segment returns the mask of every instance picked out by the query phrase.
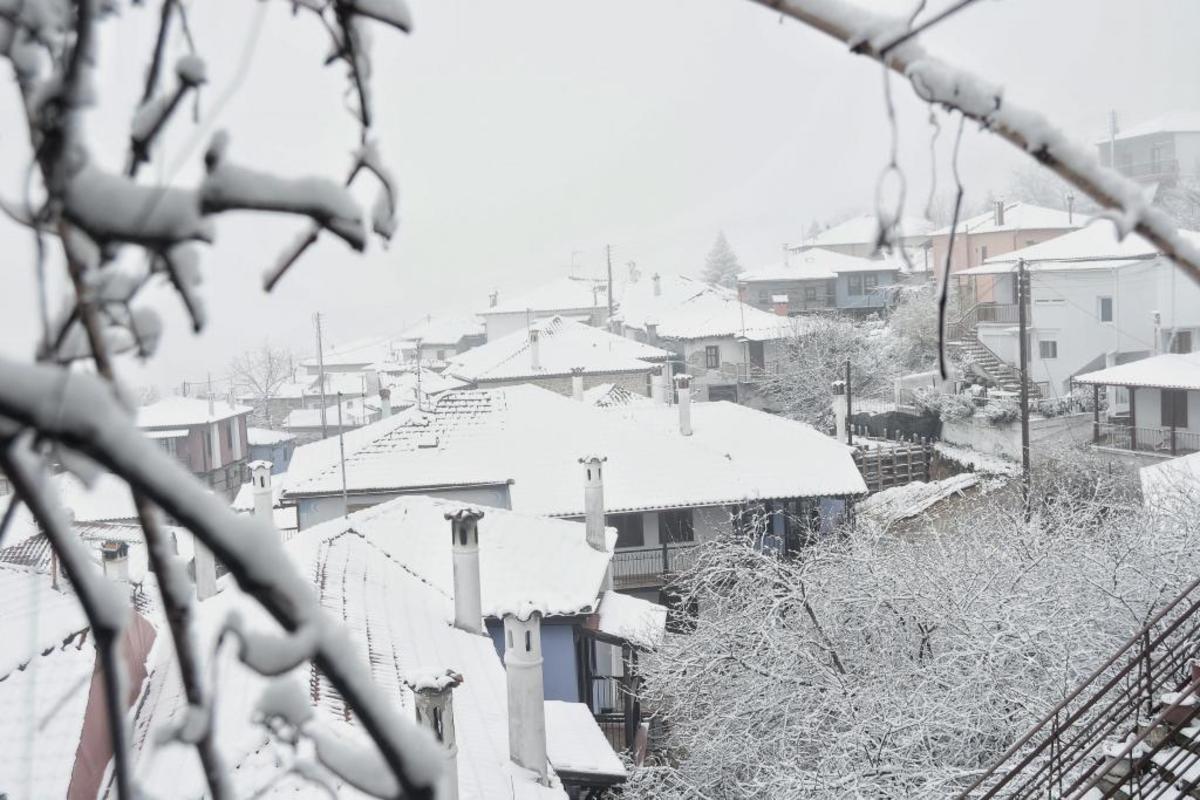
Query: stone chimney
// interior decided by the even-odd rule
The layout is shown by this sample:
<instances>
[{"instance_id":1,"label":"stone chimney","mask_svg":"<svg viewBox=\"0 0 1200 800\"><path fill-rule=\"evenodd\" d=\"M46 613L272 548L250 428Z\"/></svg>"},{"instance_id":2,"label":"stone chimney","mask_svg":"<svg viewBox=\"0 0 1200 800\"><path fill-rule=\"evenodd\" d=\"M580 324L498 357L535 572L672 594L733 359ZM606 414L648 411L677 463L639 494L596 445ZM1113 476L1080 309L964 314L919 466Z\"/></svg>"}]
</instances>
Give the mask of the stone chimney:
<instances>
[{"instance_id":1,"label":"stone chimney","mask_svg":"<svg viewBox=\"0 0 1200 800\"><path fill-rule=\"evenodd\" d=\"M1005 215L1004 200L997 200L994 204L994 220L996 226L1003 226L1005 223Z\"/></svg>"},{"instance_id":2,"label":"stone chimney","mask_svg":"<svg viewBox=\"0 0 1200 800\"><path fill-rule=\"evenodd\" d=\"M498 305L499 291L494 291L489 294L489 307L492 308L496 307Z\"/></svg>"},{"instance_id":3,"label":"stone chimney","mask_svg":"<svg viewBox=\"0 0 1200 800\"><path fill-rule=\"evenodd\" d=\"M572 396L574 400L581 402L584 400L584 390L583 367L573 367L571 370Z\"/></svg>"},{"instance_id":4,"label":"stone chimney","mask_svg":"<svg viewBox=\"0 0 1200 800\"><path fill-rule=\"evenodd\" d=\"M665 379L665 365L660 365L651 373L651 399L656 404L660 404L664 403Z\"/></svg>"},{"instance_id":5,"label":"stone chimney","mask_svg":"<svg viewBox=\"0 0 1200 800\"><path fill-rule=\"evenodd\" d=\"M484 516L484 511L468 507L444 514L451 523L452 539L454 616L454 626L469 633L483 634L478 538L478 520Z\"/></svg>"},{"instance_id":6,"label":"stone chimney","mask_svg":"<svg viewBox=\"0 0 1200 800\"><path fill-rule=\"evenodd\" d=\"M385 387L380 387L379 393L381 404L381 418L387 418L392 415L391 392L389 388Z\"/></svg>"},{"instance_id":7,"label":"stone chimney","mask_svg":"<svg viewBox=\"0 0 1200 800\"><path fill-rule=\"evenodd\" d=\"M659 274L655 273L652 277L653 291L653 295L657 297L661 295L661 278Z\"/></svg>"},{"instance_id":8,"label":"stone chimney","mask_svg":"<svg viewBox=\"0 0 1200 800\"><path fill-rule=\"evenodd\" d=\"M831 383L833 398L833 410L835 419L836 437L839 442L846 442L847 411L845 401L846 385L844 380L838 380Z\"/></svg>"},{"instance_id":9,"label":"stone chimney","mask_svg":"<svg viewBox=\"0 0 1200 800\"><path fill-rule=\"evenodd\" d=\"M531 327L528 332L530 359L530 365L532 369L537 370L541 368L540 361L540 329L536 327Z\"/></svg>"},{"instance_id":10,"label":"stone chimney","mask_svg":"<svg viewBox=\"0 0 1200 800\"><path fill-rule=\"evenodd\" d=\"M658 346L658 323L648 322L645 324L647 343L653 346Z\"/></svg>"},{"instance_id":11,"label":"stone chimney","mask_svg":"<svg viewBox=\"0 0 1200 800\"><path fill-rule=\"evenodd\" d=\"M588 455L578 459L585 467L585 512L586 540L593 549L606 553L604 499L602 465L606 458L599 455Z\"/></svg>"},{"instance_id":12,"label":"stone chimney","mask_svg":"<svg viewBox=\"0 0 1200 800\"><path fill-rule=\"evenodd\" d=\"M130 578L129 569L128 545L125 541L105 540L101 545L101 560L104 574L112 580L121 583L128 583Z\"/></svg>"},{"instance_id":13,"label":"stone chimney","mask_svg":"<svg viewBox=\"0 0 1200 800\"><path fill-rule=\"evenodd\" d=\"M405 683L414 692L417 725L427 729L444 746L446 759L437 796L446 800L458 800L457 750L453 702L453 690L463 682L462 675L448 669L441 673L435 672L411 675L405 679Z\"/></svg>"},{"instance_id":14,"label":"stone chimney","mask_svg":"<svg viewBox=\"0 0 1200 800\"><path fill-rule=\"evenodd\" d=\"M271 462L263 460L256 460L247 465L251 473L251 482L253 486L254 515L269 521L273 521L273 509L274 503L271 471L273 466Z\"/></svg>"},{"instance_id":15,"label":"stone chimney","mask_svg":"<svg viewBox=\"0 0 1200 800\"><path fill-rule=\"evenodd\" d=\"M543 784L548 782L543 676L543 663L540 634L541 613L527 606L515 614L506 614L503 619L505 642L504 660L507 682L508 735L511 760L518 766L536 773Z\"/></svg>"},{"instance_id":16,"label":"stone chimney","mask_svg":"<svg viewBox=\"0 0 1200 800\"><path fill-rule=\"evenodd\" d=\"M679 425L680 433L685 436L692 436L690 386L691 376L686 374L679 374L674 377L679 413Z\"/></svg>"},{"instance_id":17,"label":"stone chimney","mask_svg":"<svg viewBox=\"0 0 1200 800\"><path fill-rule=\"evenodd\" d=\"M789 297L785 294L771 295L772 307L773 313L779 316L788 316L789 310Z\"/></svg>"}]
</instances>

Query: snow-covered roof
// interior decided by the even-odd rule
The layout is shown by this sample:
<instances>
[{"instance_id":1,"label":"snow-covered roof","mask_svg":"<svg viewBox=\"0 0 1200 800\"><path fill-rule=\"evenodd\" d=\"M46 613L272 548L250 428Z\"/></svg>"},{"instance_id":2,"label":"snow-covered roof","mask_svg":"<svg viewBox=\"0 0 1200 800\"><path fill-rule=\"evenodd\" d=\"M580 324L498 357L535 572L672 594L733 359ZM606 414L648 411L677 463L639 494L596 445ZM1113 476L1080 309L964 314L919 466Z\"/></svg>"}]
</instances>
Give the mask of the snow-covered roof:
<instances>
[{"instance_id":1,"label":"snow-covered roof","mask_svg":"<svg viewBox=\"0 0 1200 800\"><path fill-rule=\"evenodd\" d=\"M512 766L509 760L506 675L491 638L453 628L453 600L440 589L413 573L403 560L405 552L387 526L366 524L359 513L302 531L283 545L287 554L301 574L321 576L313 585L322 606L348 629L347 645L360 663L371 666L373 680L387 702L413 720L413 694L405 684L406 677L433 669L454 669L464 680L453 692L460 800L489 800L500 797L521 800L563 800L565 793L552 769L550 787L538 785L533 774ZM270 681L239 664L232 647L220 648L221 703L217 704L214 740L229 766L236 796L291 797L314 791L296 775L282 775L287 770L263 725L254 722L256 705ZM149 795L201 797L205 792L203 773L194 747L173 743L155 747L152 732L180 722L188 707L170 647L162 648L134 725L137 777ZM344 742L365 742L365 736L347 714L344 700L322 674L305 663L280 679L293 681L316 713L310 724ZM230 610L238 610L249 629L279 636L282 629L228 579L221 579L222 592L195 608L201 657L212 659L214 640ZM341 797L362 797L317 766Z\"/></svg>"},{"instance_id":2,"label":"snow-covered roof","mask_svg":"<svg viewBox=\"0 0 1200 800\"><path fill-rule=\"evenodd\" d=\"M973 472L965 472L944 479L929 482L917 481L889 488L874 494L859 503L857 509L859 514L885 525L899 522L919 515L946 499L957 496L979 483L980 475Z\"/></svg>"},{"instance_id":3,"label":"snow-covered roof","mask_svg":"<svg viewBox=\"0 0 1200 800\"><path fill-rule=\"evenodd\" d=\"M656 323L664 311L678 306L700 295L716 294L722 296L736 296L731 290L721 287L713 286L693 277L675 274L657 274L650 276L641 276L638 280L627 282L622 286L614 317L627 326L638 329L644 329L647 322Z\"/></svg>"},{"instance_id":4,"label":"snow-covered roof","mask_svg":"<svg viewBox=\"0 0 1200 800\"><path fill-rule=\"evenodd\" d=\"M569 276L550 281L509 298L502 292L497 305L479 311L482 316L509 313L518 313L527 311L542 312L566 311L595 308L607 308L607 285L606 280Z\"/></svg>"},{"instance_id":5,"label":"snow-covered roof","mask_svg":"<svg viewBox=\"0 0 1200 800\"><path fill-rule=\"evenodd\" d=\"M583 398L584 402L590 405L598 407L608 407L638 405L645 405L655 402L650 398L641 394L637 394L620 385L609 383L602 383L585 390Z\"/></svg>"},{"instance_id":6,"label":"snow-covered roof","mask_svg":"<svg viewBox=\"0 0 1200 800\"><path fill-rule=\"evenodd\" d=\"M485 329L483 321L475 315L442 315L431 316L405 329L401 334L407 340L413 341L420 340L422 346L457 345L464 337L484 335Z\"/></svg>"},{"instance_id":7,"label":"snow-covered roof","mask_svg":"<svg viewBox=\"0 0 1200 800\"><path fill-rule=\"evenodd\" d=\"M13 797L67 797L82 731L96 655L88 623L76 596L53 589L48 575L0 565L0 601L4 609L0 622L0 712L0 786Z\"/></svg>"},{"instance_id":8,"label":"snow-covered roof","mask_svg":"<svg viewBox=\"0 0 1200 800\"><path fill-rule=\"evenodd\" d=\"M665 606L615 591L610 590L603 593L595 620L595 628L604 635L630 643L636 646L652 649L658 647L663 641L666 626L667 610Z\"/></svg>"},{"instance_id":9,"label":"snow-covered roof","mask_svg":"<svg viewBox=\"0 0 1200 800\"><path fill-rule=\"evenodd\" d=\"M378 418L380 413L379 400L365 402L361 399L344 399L341 404L341 421L343 426L360 426ZM290 410L282 426L289 430L320 428L322 424L322 413L320 408L301 408ZM339 410L337 402L325 408L325 425L337 428L339 419Z\"/></svg>"},{"instance_id":10,"label":"snow-covered roof","mask_svg":"<svg viewBox=\"0 0 1200 800\"><path fill-rule=\"evenodd\" d=\"M458 355L449 362L446 373L472 382L521 379L570 374L576 368L582 368L584 374L602 374L632 372L648 372L651 368L649 361L667 360L671 354L664 350L559 316L537 322L531 327L539 332L537 367L533 364L529 330L518 330Z\"/></svg>"},{"instance_id":11,"label":"snow-covered roof","mask_svg":"<svg viewBox=\"0 0 1200 800\"><path fill-rule=\"evenodd\" d=\"M1089 220L1083 215L1076 213L1072 215L1065 210L1054 209L1021 201L1004 203L1004 222L997 226L993 209L958 222L958 236L963 233L980 234L1006 231L1037 230L1069 230L1081 227ZM950 225L931 232L930 236L948 236L951 229Z\"/></svg>"},{"instance_id":12,"label":"snow-covered roof","mask_svg":"<svg viewBox=\"0 0 1200 800\"><path fill-rule=\"evenodd\" d=\"M625 322L632 327L644 327L646 323L657 323L657 334L664 339L687 340L730 337L761 341L785 338L793 332L794 326L802 323L764 311L739 301L733 292L721 290L699 293L675 305L664 305L652 315L647 315L640 326Z\"/></svg>"},{"instance_id":13,"label":"snow-covered roof","mask_svg":"<svg viewBox=\"0 0 1200 800\"><path fill-rule=\"evenodd\" d=\"M398 358L399 342L387 336L376 336L350 341L343 344L327 346L323 355L324 366L328 368L333 367L366 366L381 361L392 361ZM307 368L315 368L320 363L315 355L299 362Z\"/></svg>"},{"instance_id":14,"label":"snow-covered roof","mask_svg":"<svg viewBox=\"0 0 1200 800\"><path fill-rule=\"evenodd\" d=\"M107 472L99 472L90 488L71 473L62 473L52 477L51 482L62 503L77 524L135 520L137 514L128 485L120 479ZM15 511L4 537L4 544L9 547L39 533L40 529L26 505L21 503L19 508ZM0 499L0 509L7 509L8 504L14 502L15 494Z\"/></svg>"},{"instance_id":15,"label":"snow-covered roof","mask_svg":"<svg viewBox=\"0 0 1200 800\"><path fill-rule=\"evenodd\" d=\"M1150 135L1164 133L1200 133L1200 111L1173 111L1155 117L1124 130L1119 130L1114 138L1119 141ZM1107 144L1110 140L1110 136L1106 135L1095 140L1097 144Z\"/></svg>"},{"instance_id":16,"label":"snow-covered roof","mask_svg":"<svg viewBox=\"0 0 1200 800\"><path fill-rule=\"evenodd\" d=\"M193 398L173 396L165 398L137 409L136 423L139 428L170 428L187 427L206 424L250 413L252 409L244 406L230 404L224 401Z\"/></svg>"},{"instance_id":17,"label":"snow-covered roof","mask_svg":"<svg viewBox=\"0 0 1200 800\"><path fill-rule=\"evenodd\" d=\"M284 443L295 439L294 435L284 431L280 431L256 427L247 427L247 444L255 446L267 446Z\"/></svg>"},{"instance_id":18,"label":"snow-covered roof","mask_svg":"<svg viewBox=\"0 0 1200 800\"><path fill-rule=\"evenodd\" d=\"M895 259L871 259L852 256L820 248L812 248L789 254L787 260L739 274L738 281L744 283L803 280L831 280L841 273L858 272L901 271L902 263Z\"/></svg>"},{"instance_id":19,"label":"snow-covered roof","mask_svg":"<svg viewBox=\"0 0 1200 800\"><path fill-rule=\"evenodd\" d=\"M557 771L574 776L587 776L591 778L611 778L619 782L627 776L624 766L597 725L591 712L585 704L560 701L545 701L545 719L547 742L547 758Z\"/></svg>"},{"instance_id":20,"label":"snow-covered roof","mask_svg":"<svg viewBox=\"0 0 1200 800\"><path fill-rule=\"evenodd\" d=\"M1007 273L1013 271L1020 260L1025 260L1029 272L1045 271L1050 272L1118 268L1134 263L1157 258L1160 254L1156 247L1136 233L1130 233L1122 239L1118 237L1115 225L1110 220L1098 219L1081 229L1052 238L1043 242L990 258L983 265L956 273L962 275ZM1200 245L1200 232L1180 230L1181 235Z\"/></svg>"},{"instance_id":21,"label":"snow-covered roof","mask_svg":"<svg viewBox=\"0 0 1200 800\"><path fill-rule=\"evenodd\" d=\"M801 247L822 247L864 244L874 244L878 235L878 217L873 214L863 214L846 220L828 228L811 238L806 238ZM920 217L912 216L902 216L899 222L899 234L905 239L929 234L934 228L933 223Z\"/></svg>"},{"instance_id":22,"label":"snow-covered roof","mask_svg":"<svg viewBox=\"0 0 1200 800\"><path fill-rule=\"evenodd\" d=\"M412 491L433 486L509 485L508 494L513 510L557 516L582 516L584 509L579 457L594 452L606 456L605 499L608 512L737 504L757 499L861 494L866 489L847 447L803 424L729 403L692 403L693 436L679 435L675 407L662 406L599 409L529 384L495 389L447 393L422 413L414 409L360 429L346 437L346 472L349 491ZM318 442L297 449L290 467L287 496L341 492L341 474L336 446L304 453Z\"/></svg>"},{"instance_id":23,"label":"snow-covered roof","mask_svg":"<svg viewBox=\"0 0 1200 800\"><path fill-rule=\"evenodd\" d=\"M298 518L297 509L293 506L282 506L281 498L286 479L286 473L280 473L272 476L272 482L273 522L277 530L284 531L293 531L298 529ZM248 513L254 511L254 482L248 482L241 485L231 504L232 508L238 511Z\"/></svg>"},{"instance_id":24,"label":"snow-covered roof","mask_svg":"<svg viewBox=\"0 0 1200 800\"><path fill-rule=\"evenodd\" d=\"M1080 375L1075 378L1076 383L1103 385L1200 390L1200 353L1184 354L1162 354Z\"/></svg>"},{"instance_id":25,"label":"snow-covered roof","mask_svg":"<svg viewBox=\"0 0 1200 800\"><path fill-rule=\"evenodd\" d=\"M1168 510L1182 506L1194 509L1196 503L1200 498L1200 452L1141 467L1139 473L1144 505L1148 508L1161 511Z\"/></svg>"}]
</instances>

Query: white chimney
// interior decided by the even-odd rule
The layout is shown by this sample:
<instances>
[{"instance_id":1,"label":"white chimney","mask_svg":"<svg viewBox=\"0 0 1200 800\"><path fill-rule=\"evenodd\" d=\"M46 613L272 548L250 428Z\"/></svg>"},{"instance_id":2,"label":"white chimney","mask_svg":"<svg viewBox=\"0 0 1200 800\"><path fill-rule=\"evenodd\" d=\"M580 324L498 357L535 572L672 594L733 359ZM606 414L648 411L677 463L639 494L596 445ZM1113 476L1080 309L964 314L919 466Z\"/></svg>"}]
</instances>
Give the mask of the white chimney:
<instances>
[{"instance_id":1,"label":"white chimney","mask_svg":"<svg viewBox=\"0 0 1200 800\"><path fill-rule=\"evenodd\" d=\"M273 466L271 462L263 460L257 460L248 464L251 474L251 482L253 486L254 515L273 522L273 509L274 503L271 471Z\"/></svg>"},{"instance_id":2,"label":"white chimney","mask_svg":"<svg viewBox=\"0 0 1200 800\"><path fill-rule=\"evenodd\" d=\"M101 545L101 560L104 574L112 580L123 583L129 583L129 569L128 546L127 542L112 540L105 540Z\"/></svg>"},{"instance_id":3,"label":"white chimney","mask_svg":"<svg viewBox=\"0 0 1200 800\"><path fill-rule=\"evenodd\" d=\"M531 327L528 331L531 368L535 370L540 369L540 330L536 327Z\"/></svg>"},{"instance_id":4,"label":"white chimney","mask_svg":"<svg viewBox=\"0 0 1200 800\"><path fill-rule=\"evenodd\" d=\"M652 278L653 288L653 295L657 297L657 296L661 296L661 278L659 274L655 273Z\"/></svg>"},{"instance_id":5,"label":"white chimney","mask_svg":"<svg viewBox=\"0 0 1200 800\"><path fill-rule=\"evenodd\" d=\"M520 767L537 773L542 783L547 784L546 739L542 657L540 631L541 613L528 607L517 614L506 614L503 619L505 640L505 663L507 683L508 736L511 760Z\"/></svg>"},{"instance_id":6,"label":"white chimney","mask_svg":"<svg viewBox=\"0 0 1200 800\"><path fill-rule=\"evenodd\" d=\"M215 558L210 550L197 538L193 536L194 563L197 598L202 601L217 594L216 582L216 571Z\"/></svg>"},{"instance_id":7,"label":"white chimney","mask_svg":"<svg viewBox=\"0 0 1200 800\"><path fill-rule=\"evenodd\" d=\"M582 402L584 399L584 390L583 367L573 367L571 370L572 394L574 400Z\"/></svg>"},{"instance_id":8,"label":"white chimney","mask_svg":"<svg viewBox=\"0 0 1200 800\"><path fill-rule=\"evenodd\" d=\"M469 633L483 634L478 538L478 520L484 516L484 511L468 507L444 514L446 519L451 521L453 570L454 626Z\"/></svg>"},{"instance_id":9,"label":"white chimney","mask_svg":"<svg viewBox=\"0 0 1200 800\"><path fill-rule=\"evenodd\" d=\"M585 469L585 514L586 540L593 549L606 553L604 497L602 467L605 457L598 455L588 455L578 459Z\"/></svg>"},{"instance_id":10,"label":"white chimney","mask_svg":"<svg viewBox=\"0 0 1200 800\"><path fill-rule=\"evenodd\" d=\"M1005 214L1004 201L998 199L994 204L994 221L996 226L1003 226L1005 222Z\"/></svg>"},{"instance_id":11,"label":"white chimney","mask_svg":"<svg viewBox=\"0 0 1200 800\"><path fill-rule=\"evenodd\" d=\"M846 442L847 411L845 401L846 386L844 380L832 381L833 409L835 419L836 439L840 442Z\"/></svg>"},{"instance_id":12,"label":"white chimney","mask_svg":"<svg viewBox=\"0 0 1200 800\"><path fill-rule=\"evenodd\" d=\"M446 763L443 770L437 796L445 800L458 800L457 751L453 702L453 690L463 682L462 675L448 669L442 672L410 675L404 682L414 693L417 724L429 730L445 749Z\"/></svg>"},{"instance_id":13,"label":"white chimney","mask_svg":"<svg viewBox=\"0 0 1200 800\"><path fill-rule=\"evenodd\" d=\"M679 374L674 377L679 411L679 425L680 433L685 436L692 436L690 386L691 376L686 374Z\"/></svg>"},{"instance_id":14,"label":"white chimney","mask_svg":"<svg viewBox=\"0 0 1200 800\"><path fill-rule=\"evenodd\" d=\"M391 392L389 388L385 387L381 387L379 390L379 394L381 402L381 418L387 418L392 415Z\"/></svg>"},{"instance_id":15,"label":"white chimney","mask_svg":"<svg viewBox=\"0 0 1200 800\"><path fill-rule=\"evenodd\" d=\"M489 294L489 307L492 308L496 307L498 305L499 291L494 291Z\"/></svg>"},{"instance_id":16,"label":"white chimney","mask_svg":"<svg viewBox=\"0 0 1200 800\"><path fill-rule=\"evenodd\" d=\"M665 390L665 366L660 366L651 374L651 395L652 401L656 404L661 404L665 402L664 398Z\"/></svg>"},{"instance_id":17,"label":"white chimney","mask_svg":"<svg viewBox=\"0 0 1200 800\"><path fill-rule=\"evenodd\" d=\"M658 323L647 322L645 325L647 339L647 343L653 346L658 346Z\"/></svg>"}]
</instances>

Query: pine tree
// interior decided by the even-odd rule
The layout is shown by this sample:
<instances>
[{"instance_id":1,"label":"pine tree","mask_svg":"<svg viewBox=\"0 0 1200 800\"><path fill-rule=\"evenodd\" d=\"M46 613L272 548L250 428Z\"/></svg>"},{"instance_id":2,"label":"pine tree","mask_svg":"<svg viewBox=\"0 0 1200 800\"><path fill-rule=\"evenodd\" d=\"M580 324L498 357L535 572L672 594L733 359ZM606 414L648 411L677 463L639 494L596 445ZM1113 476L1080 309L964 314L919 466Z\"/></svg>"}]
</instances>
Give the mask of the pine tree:
<instances>
[{"instance_id":1,"label":"pine tree","mask_svg":"<svg viewBox=\"0 0 1200 800\"><path fill-rule=\"evenodd\" d=\"M736 256L722 231L718 236L707 257L703 277L706 282L732 288L736 286L737 275L743 270Z\"/></svg>"}]
</instances>

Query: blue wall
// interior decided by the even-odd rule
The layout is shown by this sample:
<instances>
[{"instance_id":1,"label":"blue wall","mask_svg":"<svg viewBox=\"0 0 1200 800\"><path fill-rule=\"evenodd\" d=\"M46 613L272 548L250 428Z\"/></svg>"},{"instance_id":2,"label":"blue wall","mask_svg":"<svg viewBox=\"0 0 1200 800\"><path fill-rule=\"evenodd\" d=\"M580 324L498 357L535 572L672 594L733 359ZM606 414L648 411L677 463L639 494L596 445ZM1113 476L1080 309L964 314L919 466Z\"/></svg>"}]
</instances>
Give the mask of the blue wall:
<instances>
[{"instance_id":1,"label":"blue wall","mask_svg":"<svg viewBox=\"0 0 1200 800\"><path fill-rule=\"evenodd\" d=\"M543 659L543 678L545 699L573 702L580 702L578 684L574 630L574 624L544 621L541 627ZM489 619L486 625L498 654L502 660L504 655L503 626L501 620Z\"/></svg>"},{"instance_id":2,"label":"blue wall","mask_svg":"<svg viewBox=\"0 0 1200 800\"><path fill-rule=\"evenodd\" d=\"M849 273L838 273L836 283L836 294L837 308L842 309L871 308L883 308L886 304L887 293L878 290L883 287L893 285L897 279L897 272L892 270L873 272L869 271ZM860 295L849 295L849 278L852 274L864 278L870 274L877 278L877 287L868 293Z\"/></svg>"}]
</instances>

